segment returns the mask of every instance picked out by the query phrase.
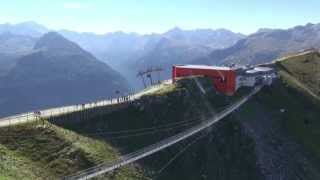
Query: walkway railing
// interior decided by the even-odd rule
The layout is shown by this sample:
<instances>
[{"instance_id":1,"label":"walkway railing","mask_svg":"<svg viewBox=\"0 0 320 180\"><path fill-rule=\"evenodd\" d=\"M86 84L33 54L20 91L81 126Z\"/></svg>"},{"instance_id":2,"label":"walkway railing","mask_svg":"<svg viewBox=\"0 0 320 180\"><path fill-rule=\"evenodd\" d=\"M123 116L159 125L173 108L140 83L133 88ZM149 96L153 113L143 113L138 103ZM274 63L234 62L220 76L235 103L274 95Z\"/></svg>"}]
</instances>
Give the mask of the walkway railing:
<instances>
[{"instance_id":1,"label":"walkway railing","mask_svg":"<svg viewBox=\"0 0 320 180\"><path fill-rule=\"evenodd\" d=\"M75 112L77 112L95 108L124 103L127 103L135 100L148 93L154 92L160 88L160 85L154 85L147 89L135 94L120 97L107 100L104 100L82 104L73 105L47 109L33 112L29 112L15 115L3 118L0 118L0 127L8 126L27 122L37 120L41 118L47 118L54 117L58 116Z\"/></svg>"}]
</instances>

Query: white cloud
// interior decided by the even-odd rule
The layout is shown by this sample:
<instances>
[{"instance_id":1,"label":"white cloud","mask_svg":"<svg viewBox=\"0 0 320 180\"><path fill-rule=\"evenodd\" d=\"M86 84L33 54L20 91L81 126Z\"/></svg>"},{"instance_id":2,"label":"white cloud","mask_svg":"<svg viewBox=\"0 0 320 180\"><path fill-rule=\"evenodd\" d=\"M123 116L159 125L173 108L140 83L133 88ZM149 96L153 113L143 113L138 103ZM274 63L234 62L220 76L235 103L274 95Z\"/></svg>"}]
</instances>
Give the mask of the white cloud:
<instances>
[{"instance_id":1,"label":"white cloud","mask_svg":"<svg viewBox=\"0 0 320 180\"><path fill-rule=\"evenodd\" d=\"M69 3L64 3L63 6L64 9L82 9L87 7L85 6L83 6L85 5L80 3L74 2L67 2Z\"/></svg>"}]
</instances>

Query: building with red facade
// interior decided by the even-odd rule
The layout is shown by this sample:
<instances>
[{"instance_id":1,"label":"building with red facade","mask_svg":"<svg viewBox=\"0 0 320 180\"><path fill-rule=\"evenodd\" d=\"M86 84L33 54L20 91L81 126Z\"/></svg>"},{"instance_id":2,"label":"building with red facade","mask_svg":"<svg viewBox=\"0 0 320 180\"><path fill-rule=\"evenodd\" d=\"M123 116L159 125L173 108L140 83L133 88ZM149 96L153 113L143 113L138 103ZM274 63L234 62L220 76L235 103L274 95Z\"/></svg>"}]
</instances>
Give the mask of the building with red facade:
<instances>
[{"instance_id":1,"label":"building with red facade","mask_svg":"<svg viewBox=\"0 0 320 180\"><path fill-rule=\"evenodd\" d=\"M236 90L242 86L255 86L259 82L265 82L266 79L271 80L276 77L274 70L272 68L264 67L260 67L248 68L244 67L240 68L230 67L224 67L201 65L177 65L172 67L172 79L174 83L177 78L181 77L194 76L204 76L210 78L216 91L217 91L226 95L233 95L236 91Z\"/></svg>"}]
</instances>

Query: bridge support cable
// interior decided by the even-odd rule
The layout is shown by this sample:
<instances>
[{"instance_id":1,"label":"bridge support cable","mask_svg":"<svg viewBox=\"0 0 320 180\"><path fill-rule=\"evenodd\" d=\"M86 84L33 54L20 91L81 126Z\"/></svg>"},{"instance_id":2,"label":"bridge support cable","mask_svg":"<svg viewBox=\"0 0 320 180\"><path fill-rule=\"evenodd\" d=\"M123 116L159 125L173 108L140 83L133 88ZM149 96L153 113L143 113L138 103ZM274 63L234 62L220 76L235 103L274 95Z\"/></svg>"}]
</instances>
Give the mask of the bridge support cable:
<instances>
[{"instance_id":1,"label":"bridge support cable","mask_svg":"<svg viewBox=\"0 0 320 180\"><path fill-rule=\"evenodd\" d=\"M204 99L204 94L205 96L206 92L204 88L200 82L199 81L197 77L193 77L192 79L194 80L201 93L202 93L201 98L202 98L205 105L209 110L212 114L214 116L217 112L217 110L213 108L209 101L205 98Z\"/></svg>"},{"instance_id":2,"label":"bridge support cable","mask_svg":"<svg viewBox=\"0 0 320 180\"><path fill-rule=\"evenodd\" d=\"M181 155L190 147L194 144L201 139L205 137L210 133L206 132L205 133L195 139L191 142L189 143L184 147L177 153L162 167L161 168L157 173L157 174L161 174L164 170L170 166L172 162L173 162Z\"/></svg>"},{"instance_id":3,"label":"bridge support cable","mask_svg":"<svg viewBox=\"0 0 320 180\"><path fill-rule=\"evenodd\" d=\"M213 117L206 121L201 122L200 124L186 130L152 145L148 146L137 151L123 156L118 160L114 162L110 163L102 164L96 166L77 173L73 175L62 178L65 179L76 179L81 180L90 179L103 174L119 168L123 166L134 162L148 156L160 151L181 141L211 126L225 117L237 109L246 102L254 95L264 86L262 85L256 87L247 95L243 97L238 101L226 109L219 113L218 113Z\"/></svg>"}]
</instances>

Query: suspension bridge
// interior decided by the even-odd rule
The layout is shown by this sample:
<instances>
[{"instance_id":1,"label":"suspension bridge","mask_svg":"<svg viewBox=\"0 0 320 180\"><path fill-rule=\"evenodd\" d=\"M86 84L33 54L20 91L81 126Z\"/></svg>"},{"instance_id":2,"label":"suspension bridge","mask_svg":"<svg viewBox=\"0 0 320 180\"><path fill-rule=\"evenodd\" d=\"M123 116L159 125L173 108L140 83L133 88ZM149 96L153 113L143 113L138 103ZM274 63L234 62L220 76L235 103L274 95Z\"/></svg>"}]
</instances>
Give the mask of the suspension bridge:
<instances>
[{"instance_id":1,"label":"suspension bridge","mask_svg":"<svg viewBox=\"0 0 320 180\"><path fill-rule=\"evenodd\" d=\"M83 180L90 179L109 172L131 163L132 163L146 157L158 152L183 140L188 138L211 126L225 117L240 107L246 102L254 95L262 89L263 85L259 85L253 89L250 93L243 97L239 100L222 111L214 115L213 117L206 121L204 121L186 130L175 135L160 141L156 143L143 148L139 150L122 156L117 160L113 162L103 163L85 170L76 173L62 178L62 179L75 180Z\"/></svg>"}]
</instances>

